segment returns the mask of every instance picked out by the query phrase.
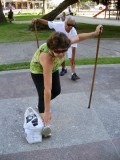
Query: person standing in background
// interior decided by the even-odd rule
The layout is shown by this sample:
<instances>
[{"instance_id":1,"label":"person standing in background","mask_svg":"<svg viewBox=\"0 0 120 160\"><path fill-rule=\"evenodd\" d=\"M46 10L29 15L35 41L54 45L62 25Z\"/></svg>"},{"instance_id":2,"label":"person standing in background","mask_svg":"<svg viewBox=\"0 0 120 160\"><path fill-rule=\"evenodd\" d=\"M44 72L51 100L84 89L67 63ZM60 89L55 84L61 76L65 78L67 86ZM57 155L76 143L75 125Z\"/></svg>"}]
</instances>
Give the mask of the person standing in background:
<instances>
[{"instance_id":1,"label":"person standing in background","mask_svg":"<svg viewBox=\"0 0 120 160\"><path fill-rule=\"evenodd\" d=\"M65 12L63 12L60 18L61 21L65 21L66 16Z\"/></svg>"},{"instance_id":2,"label":"person standing in background","mask_svg":"<svg viewBox=\"0 0 120 160\"><path fill-rule=\"evenodd\" d=\"M10 23L14 20L13 17L13 12L11 8L10 11L8 13L8 20Z\"/></svg>"}]
</instances>

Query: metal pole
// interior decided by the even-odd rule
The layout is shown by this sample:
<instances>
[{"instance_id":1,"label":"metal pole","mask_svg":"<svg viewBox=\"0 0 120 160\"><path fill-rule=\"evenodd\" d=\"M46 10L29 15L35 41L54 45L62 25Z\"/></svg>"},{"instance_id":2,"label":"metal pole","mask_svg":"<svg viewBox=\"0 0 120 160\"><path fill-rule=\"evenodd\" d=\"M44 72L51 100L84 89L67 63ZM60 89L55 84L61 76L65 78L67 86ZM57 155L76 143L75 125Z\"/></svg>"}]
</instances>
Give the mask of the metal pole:
<instances>
[{"instance_id":1,"label":"metal pole","mask_svg":"<svg viewBox=\"0 0 120 160\"><path fill-rule=\"evenodd\" d=\"M95 62L93 75L91 89L89 101L88 108L90 108L92 96L94 86L94 82L96 73L97 62L98 58L98 54L100 41L101 29L100 30L98 37L97 46L96 53L96 57Z\"/></svg>"}]
</instances>

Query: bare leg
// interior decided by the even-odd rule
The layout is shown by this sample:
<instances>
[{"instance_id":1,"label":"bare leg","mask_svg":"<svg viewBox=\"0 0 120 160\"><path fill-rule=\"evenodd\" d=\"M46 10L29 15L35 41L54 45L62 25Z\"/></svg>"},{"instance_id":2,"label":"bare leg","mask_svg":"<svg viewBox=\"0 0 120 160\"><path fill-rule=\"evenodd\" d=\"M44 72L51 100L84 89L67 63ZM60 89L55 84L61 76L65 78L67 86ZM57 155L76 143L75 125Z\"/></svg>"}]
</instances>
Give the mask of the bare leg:
<instances>
[{"instance_id":1,"label":"bare leg","mask_svg":"<svg viewBox=\"0 0 120 160\"><path fill-rule=\"evenodd\" d=\"M69 60L70 60L71 72L71 73L75 73L75 61L74 60L70 58Z\"/></svg>"},{"instance_id":2,"label":"bare leg","mask_svg":"<svg viewBox=\"0 0 120 160\"><path fill-rule=\"evenodd\" d=\"M62 68L66 69L65 68L65 61L61 64Z\"/></svg>"},{"instance_id":3,"label":"bare leg","mask_svg":"<svg viewBox=\"0 0 120 160\"><path fill-rule=\"evenodd\" d=\"M72 72L71 80L76 81L78 79L80 79L77 75L75 71L75 54L76 48L74 47L72 47L72 57L70 59L71 72Z\"/></svg>"}]
</instances>

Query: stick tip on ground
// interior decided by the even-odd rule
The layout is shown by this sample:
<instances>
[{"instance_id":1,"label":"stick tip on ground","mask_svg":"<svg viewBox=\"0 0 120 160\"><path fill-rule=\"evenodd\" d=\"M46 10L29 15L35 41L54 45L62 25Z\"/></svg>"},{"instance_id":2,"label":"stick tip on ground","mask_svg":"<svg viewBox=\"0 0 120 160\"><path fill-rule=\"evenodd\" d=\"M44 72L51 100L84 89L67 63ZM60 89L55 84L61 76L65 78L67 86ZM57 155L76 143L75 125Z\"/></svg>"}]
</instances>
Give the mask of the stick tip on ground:
<instances>
[{"instance_id":1,"label":"stick tip on ground","mask_svg":"<svg viewBox=\"0 0 120 160\"><path fill-rule=\"evenodd\" d=\"M89 104L88 109L90 109L90 105Z\"/></svg>"}]
</instances>

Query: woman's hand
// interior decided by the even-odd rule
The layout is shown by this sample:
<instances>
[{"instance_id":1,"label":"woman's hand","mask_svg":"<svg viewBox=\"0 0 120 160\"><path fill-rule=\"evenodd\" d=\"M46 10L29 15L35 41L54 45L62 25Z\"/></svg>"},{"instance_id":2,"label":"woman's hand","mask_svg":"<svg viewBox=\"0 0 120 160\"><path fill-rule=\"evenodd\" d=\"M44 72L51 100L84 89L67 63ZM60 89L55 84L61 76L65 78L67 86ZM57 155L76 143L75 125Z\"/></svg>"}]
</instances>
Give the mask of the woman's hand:
<instances>
[{"instance_id":1,"label":"woman's hand","mask_svg":"<svg viewBox=\"0 0 120 160\"><path fill-rule=\"evenodd\" d=\"M45 112L41 114L41 116L43 120L45 126L49 124L51 120L51 112Z\"/></svg>"},{"instance_id":2,"label":"woman's hand","mask_svg":"<svg viewBox=\"0 0 120 160\"><path fill-rule=\"evenodd\" d=\"M96 36L100 34L98 33L102 33L103 29L103 26L102 25L98 25L96 28L95 32Z\"/></svg>"}]
</instances>

